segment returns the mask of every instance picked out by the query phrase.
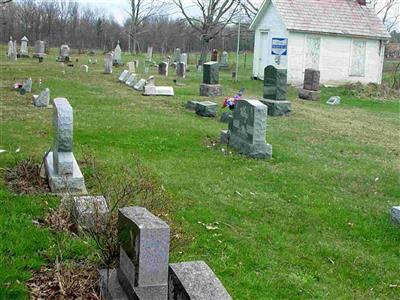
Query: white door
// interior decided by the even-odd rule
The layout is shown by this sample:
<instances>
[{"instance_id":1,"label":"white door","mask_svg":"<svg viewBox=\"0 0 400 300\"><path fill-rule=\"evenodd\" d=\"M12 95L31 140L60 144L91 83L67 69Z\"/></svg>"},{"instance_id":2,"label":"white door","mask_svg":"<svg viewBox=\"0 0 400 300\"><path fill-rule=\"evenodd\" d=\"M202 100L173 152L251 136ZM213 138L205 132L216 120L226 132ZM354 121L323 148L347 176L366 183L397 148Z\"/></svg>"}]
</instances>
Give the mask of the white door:
<instances>
[{"instance_id":1,"label":"white door","mask_svg":"<svg viewBox=\"0 0 400 300\"><path fill-rule=\"evenodd\" d=\"M266 66L268 66L269 51L269 47L268 32L264 31L262 31L260 35L260 43L258 51L259 64L258 65L258 75L262 80L264 77L264 70Z\"/></svg>"},{"instance_id":2,"label":"white door","mask_svg":"<svg viewBox=\"0 0 400 300\"><path fill-rule=\"evenodd\" d=\"M305 65L305 69L310 68L314 69L319 70L320 50L321 42L321 38L317 36L313 36L307 35L306 38Z\"/></svg>"}]
</instances>

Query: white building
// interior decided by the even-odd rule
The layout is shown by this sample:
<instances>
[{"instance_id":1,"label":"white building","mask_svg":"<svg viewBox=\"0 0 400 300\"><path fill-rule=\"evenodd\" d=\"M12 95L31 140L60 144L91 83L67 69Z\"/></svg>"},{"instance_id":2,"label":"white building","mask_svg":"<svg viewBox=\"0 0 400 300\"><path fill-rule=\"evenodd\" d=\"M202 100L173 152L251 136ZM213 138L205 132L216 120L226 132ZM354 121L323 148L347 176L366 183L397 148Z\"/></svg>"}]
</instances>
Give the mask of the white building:
<instances>
[{"instance_id":1,"label":"white building","mask_svg":"<svg viewBox=\"0 0 400 300\"><path fill-rule=\"evenodd\" d=\"M296 85L302 84L304 77L304 69L309 68L319 69L321 73L321 84L336 85L350 82L375 83L381 83L385 44L390 37L385 27L372 9L368 8L365 4L365 0L264 0L262 5L250 28L255 31L255 40L253 70L253 76L263 80L266 65L273 65L279 68L288 68L288 83Z\"/></svg>"}]
</instances>

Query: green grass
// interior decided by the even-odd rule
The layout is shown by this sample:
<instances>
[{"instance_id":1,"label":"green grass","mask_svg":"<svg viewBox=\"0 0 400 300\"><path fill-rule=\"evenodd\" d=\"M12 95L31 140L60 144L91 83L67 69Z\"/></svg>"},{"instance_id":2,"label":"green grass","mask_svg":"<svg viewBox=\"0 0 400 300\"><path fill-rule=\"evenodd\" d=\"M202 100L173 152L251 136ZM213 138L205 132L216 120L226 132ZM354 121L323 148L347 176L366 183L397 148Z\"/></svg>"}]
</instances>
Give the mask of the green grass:
<instances>
[{"instance_id":1,"label":"green grass","mask_svg":"<svg viewBox=\"0 0 400 300\"><path fill-rule=\"evenodd\" d=\"M219 150L206 147L207 139L218 139L220 130L227 127L216 120L200 118L183 107L187 100L199 99L198 90L201 77L192 65L184 87L175 87L176 97L146 97L119 83L117 79L122 69L114 69L114 75L102 75L102 57L98 56L99 65L89 65L89 73L81 73L78 68L66 68L65 76L52 54L41 65L35 60L23 59L13 64L0 57L1 111L0 148L12 151L20 147L19 159L33 156L39 159L52 143L51 109L37 109L30 105L30 95L20 96L10 88L15 81L33 77L35 94L45 87L50 87L52 97L67 97L74 109L74 153L79 160L88 148L109 175L117 174L125 163L132 161L132 154L136 154L158 179L173 200L172 218L181 225L185 236L190 237L190 242L178 244L171 254L171 261L205 260L220 278L234 299L394 299L400 296L400 240L399 229L389 222L388 213L390 206L399 204L400 195L399 100L385 100L359 99L344 88L323 88L320 102L298 101L295 89L291 89L289 94L293 104L293 115L289 118L268 118L267 140L273 147L273 159L269 161L252 160L235 154L226 156ZM92 244L73 236L35 227L31 220L43 217L49 208L57 205L57 199L45 195L31 196L14 196L3 183L0 187L0 299L25 299L27 294L24 284L30 272L60 255L64 258L97 260ZM249 98L259 98L262 93L262 82L250 80L251 69L240 71L240 83L233 82L229 71L221 71L221 81L228 96L243 86ZM0 169L13 166L17 154L3 153L0 157ZM342 105L332 108L324 103L332 95L342 96ZM171 85L174 77L171 73L168 79L156 77L156 85ZM87 175L89 191L97 191L100 187ZM199 222L206 224L218 222L218 230L208 230ZM87 63L88 56L80 56L80 64ZM37 86L40 78L43 86ZM83 167L84 174L90 171Z\"/></svg>"}]
</instances>

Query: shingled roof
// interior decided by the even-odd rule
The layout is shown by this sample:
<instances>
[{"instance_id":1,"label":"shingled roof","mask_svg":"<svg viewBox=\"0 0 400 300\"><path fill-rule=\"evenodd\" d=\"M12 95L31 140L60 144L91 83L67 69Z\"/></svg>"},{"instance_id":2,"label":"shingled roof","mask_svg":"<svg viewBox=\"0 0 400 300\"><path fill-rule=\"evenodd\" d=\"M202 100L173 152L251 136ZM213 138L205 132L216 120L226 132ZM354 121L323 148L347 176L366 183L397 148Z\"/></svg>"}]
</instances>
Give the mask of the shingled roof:
<instances>
[{"instance_id":1,"label":"shingled roof","mask_svg":"<svg viewBox=\"0 0 400 300\"><path fill-rule=\"evenodd\" d=\"M334 34L350 36L366 37L376 39L389 39L390 35L385 27L374 11L366 6L359 5L357 0L265 0L262 5L250 28L254 30L271 2L275 5L288 31L309 32L327 34Z\"/></svg>"}]
</instances>

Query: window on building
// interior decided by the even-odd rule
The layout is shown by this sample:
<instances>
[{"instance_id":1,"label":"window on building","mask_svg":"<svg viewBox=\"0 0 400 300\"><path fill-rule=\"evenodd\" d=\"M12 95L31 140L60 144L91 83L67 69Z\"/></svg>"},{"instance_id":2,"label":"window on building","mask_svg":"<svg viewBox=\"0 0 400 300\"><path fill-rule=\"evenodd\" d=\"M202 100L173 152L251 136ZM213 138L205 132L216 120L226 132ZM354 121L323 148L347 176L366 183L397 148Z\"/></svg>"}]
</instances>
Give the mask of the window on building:
<instances>
[{"instance_id":1,"label":"window on building","mask_svg":"<svg viewBox=\"0 0 400 300\"><path fill-rule=\"evenodd\" d=\"M314 69L319 70L320 52L321 42L321 38L317 36L307 35L306 38L306 43L305 64L305 69L310 68Z\"/></svg>"},{"instance_id":2,"label":"window on building","mask_svg":"<svg viewBox=\"0 0 400 300\"><path fill-rule=\"evenodd\" d=\"M365 76L366 51L366 41L362 40L358 40L354 39L352 42L351 56L350 69L350 76L358 76L362 77Z\"/></svg>"}]
</instances>

